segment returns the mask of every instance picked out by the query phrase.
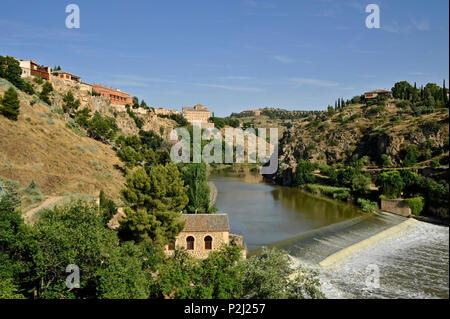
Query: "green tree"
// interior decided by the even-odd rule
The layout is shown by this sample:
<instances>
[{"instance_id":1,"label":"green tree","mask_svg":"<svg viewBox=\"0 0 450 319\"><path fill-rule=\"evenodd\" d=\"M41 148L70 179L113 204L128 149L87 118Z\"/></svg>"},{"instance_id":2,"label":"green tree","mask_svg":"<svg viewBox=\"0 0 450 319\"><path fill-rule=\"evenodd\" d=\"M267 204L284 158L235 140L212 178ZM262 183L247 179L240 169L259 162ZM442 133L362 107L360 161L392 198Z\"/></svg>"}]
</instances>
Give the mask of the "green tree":
<instances>
[{"instance_id":1,"label":"green tree","mask_svg":"<svg viewBox=\"0 0 450 319\"><path fill-rule=\"evenodd\" d=\"M185 207L188 213L211 213L210 204L210 190L208 184L207 185L206 167L205 163L191 163L193 164L188 164L182 169L183 179L186 185L189 187L187 191L187 195L189 199L189 204Z\"/></svg>"},{"instance_id":2,"label":"green tree","mask_svg":"<svg viewBox=\"0 0 450 319\"><path fill-rule=\"evenodd\" d=\"M128 205L125 211L127 218L121 222L121 231L122 237L127 238L134 239L138 241L152 241L160 245L166 244L177 236L184 226L183 222L178 219L188 202L188 198L186 194L187 188L184 183L176 166L172 162L165 165L159 165L149 168L149 172L142 168L136 170L131 176L127 178L126 188L121 191L122 197Z\"/></svg>"},{"instance_id":3,"label":"green tree","mask_svg":"<svg viewBox=\"0 0 450 319\"><path fill-rule=\"evenodd\" d=\"M296 170L293 177L293 185L295 186L299 186L315 182L315 177L313 173L314 169L315 169L314 165L310 162L301 160L297 165Z\"/></svg>"},{"instance_id":4,"label":"green tree","mask_svg":"<svg viewBox=\"0 0 450 319\"><path fill-rule=\"evenodd\" d=\"M400 197L405 186L404 182L399 171L394 169L393 171L383 172L378 178L375 184L379 187L382 194L383 195L389 198L398 198Z\"/></svg>"},{"instance_id":5,"label":"green tree","mask_svg":"<svg viewBox=\"0 0 450 319\"><path fill-rule=\"evenodd\" d=\"M7 56L6 57L0 56L0 78L4 78L10 82L16 87L21 90L31 95L35 93L32 85L21 78L22 70L19 63L15 58Z\"/></svg>"},{"instance_id":6,"label":"green tree","mask_svg":"<svg viewBox=\"0 0 450 319\"><path fill-rule=\"evenodd\" d=\"M154 284L149 269L145 267L145 260L148 256L142 247L134 244L133 242L124 242L121 246L115 247L110 251L109 257L99 268L96 273L98 277L98 282L96 286L97 293L97 297L101 299L147 299L150 295L152 287Z\"/></svg>"},{"instance_id":7,"label":"green tree","mask_svg":"<svg viewBox=\"0 0 450 319\"><path fill-rule=\"evenodd\" d=\"M401 156L403 160L403 166L406 167L411 167L417 164L418 158L420 157L420 153L418 147L415 145L409 144L411 145L406 146L401 152Z\"/></svg>"},{"instance_id":8,"label":"green tree","mask_svg":"<svg viewBox=\"0 0 450 319\"><path fill-rule=\"evenodd\" d=\"M0 299L11 299L24 298L23 293L28 288L29 278L28 274L32 268L31 258L29 249L30 245L30 227L25 225L20 212L16 210L6 197L0 197Z\"/></svg>"},{"instance_id":9,"label":"green tree","mask_svg":"<svg viewBox=\"0 0 450 319\"><path fill-rule=\"evenodd\" d=\"M33 228L34 237L36 241L35 253L33 257L34 265L35 281L39 298L59 298L94 298L96 294L95 289L98 277L97 272L101 264L108 260L112 251L120 245L116 233L106 228L95 204L78 201L64 206L45 211ZM71 264L77 265L81 271L80 289L67 289L65 282L67 276L66 267Z\"/></svg>"},{"instance_id":10,"label":"green tree","mask_svg":"<svg viewBox=\"0 0 450 319\"><path fill-rule=\"evenodd\" d=\"M103 217L104 221L106 225L117 212L118 210L116 205L114 201L107 197L104 191L102 190L101 189L99 196L99 207Z\"/></svg>"},{"instance_id":11,"label":"green tree","mask_svg":"<svg viewBox=\"0 0 450 319\"><path fill-rule=\"evenodd\" d=\"M17 120L18 118L20 106L20 101L19 101L17 92L15 91L13 87L10 87L5 93L3 98L1 101L0 113L9 119L13 120Z\"/></svg>"},{"instance_id":12,"label":"green tree","mask_svg":"<svg viewBox=\"0 0 450 319\"><path fill-rule=\"evenodd\" d=\"M41 93L39 95L41 100L48 104L49 105L51 105L51 101L49 97L49 94L53 91L53 87L50 82L45 82L43 86L42 87Z\"/></svg>"},{"instance_id":13,"label":"green tree","mask_svg":"<svg viewBox=\"0 0 450 319\"><path fill-rule=\"evenodd\" d=\"M63 108L64 112L69 113L76 111L79 108L80 104L80 100L78 99L75 100L75 99L72 92L70 91L69 91L64 95L63 99L64 105L63 103Z\"/></svg>"},{"instance_id":14,"label":"green tree","mask_svg":"<svg viewBox=\"0 0 450 319\"><path fill-rule=\"evenodd\" d=\"M88 128L88 132L90 136L95 139L112 139L118 131L118 127L114 118L110 117L102 117L99 112L96 111L93 117L87 122Z\"/></svg>"}]
</instances>

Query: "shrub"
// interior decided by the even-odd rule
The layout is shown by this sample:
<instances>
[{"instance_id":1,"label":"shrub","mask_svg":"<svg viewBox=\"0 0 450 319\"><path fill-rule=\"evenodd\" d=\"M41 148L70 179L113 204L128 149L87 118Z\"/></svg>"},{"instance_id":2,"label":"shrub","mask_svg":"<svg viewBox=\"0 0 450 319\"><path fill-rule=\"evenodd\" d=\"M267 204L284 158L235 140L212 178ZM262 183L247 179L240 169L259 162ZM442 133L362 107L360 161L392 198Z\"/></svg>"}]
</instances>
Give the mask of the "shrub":
<instances>
[{"instance_id":1,"label":"shrub","mask_svg":"<svg viewBox=\"0 0 450 319\"><path fill-rule=\"evenodd\" d=\"M41 191L34 181L33 179L30 184L20 192L25 196L28 201L32 203L37 202L41 202L44 198L44 197Z\"/></svg>"},{"instance_id":2,"label":"shrub","mask_svg":"<svg viewBox=\"0 0 450 319\"><path fill-rule=\"evenodd\" d=\"M315 182L315 177L313 173L314 169L315 169L314 165L310 162L306 161L300 161L297 166L293 178L293 186L299 186Z\"/></svg>"},{"instance_id":3,"label":"shrub","mask_svg":"<svg viewBox=\"0 0 450 319\"><path fill-rule=\"evenodd\" d=\"M368 200L362 198L358 198L357 202L365 213L370 213L378 211L379 208L378 203Z\"/></svg>"},{"instance_id":4,"label":"shrub","mask_svg":"<svg viewBox=\"0 0 450 319\"><path fill-rule=\"evenodd\" d=\"M420 215L423 210L425 204L424 202L424 198L422 197L417 197L413 198L405 199L406 202L411 209L412 213L417 216L421 216Z\"/></svg>"},{"instance_id":5,"label":"shrub","mask_svg":"<svg viewBox=\"0 0 450 319\"><path fill-rule=\"evenodd\" d=\"M409 145L401 151L401 153L403 160L403 166L406 167L411 167L417 164L417 161L420 155L420 153L417 146L415 145Z\"/></svg>"},{"instance_id":6,"label":"shrub","mask_svg":"<svg viewBox=\"0 0 450 319\"><path fill-rule=\"evenodd\" d=\"M382 154L380 159L381 161L381 165L383 168L387 168L391 166L391 164L389 156L386 154Z\"/></svg>"},{"instance_id":7,"label":"shrub","mask_svg":"<svg viewBox=\"0 0 450 319\"><path fill-rule=\"evenodd\" d=\"M318 184L307 184L305 187L307 191L312 192L310 193L318 194L342 201L348 201L350 198L350 191L348 188L338 187L327 186Z\"/></svg>"},{"instance_id":8,"label":"shrub","mask_svg":"<svg viewBox=\"0 0 450 319\"><path fill-rule=\"evenodd\" d=\"M7 179L2 179L0 176L0 200L5 200L9 202L13 207L17 207L21 205L21 198L19 192L19 184L18 182Z\"/></svg>"},{"instance_id":9,"label":"shrub","mask_svg":"<svg viewBox=\"0 0 450 319\"><path fill-rule=\"evenodd\" d=\"M78 99L75 100L75 99L72 92L70 91L66 93L63 98L63 103L64 101L63 108L64 112L69 113L77 110L80 105L80 100Z\"/></svg>"},{"instance_id":10,"label":"shrub","mask_svg":"<svg viewBox=\"0 0 450 319\"><path fill-rule=\"evenodd\" d=\"M34 77L34 82L35 82L40 85L44 84L42 83L44 82L42 77L38 76Z\"/></svg>"},{"instance_id":11,"label":"shrub","mask_svg":"<svg viewBox=\"0 0 450 319\"><path fill-rule=\"evenodd\" d=\"M430 167L436 168L440 166L440 162L438 158L436 158L432 160L430 164L432 166Z\"/></svg>"}]
</instances>

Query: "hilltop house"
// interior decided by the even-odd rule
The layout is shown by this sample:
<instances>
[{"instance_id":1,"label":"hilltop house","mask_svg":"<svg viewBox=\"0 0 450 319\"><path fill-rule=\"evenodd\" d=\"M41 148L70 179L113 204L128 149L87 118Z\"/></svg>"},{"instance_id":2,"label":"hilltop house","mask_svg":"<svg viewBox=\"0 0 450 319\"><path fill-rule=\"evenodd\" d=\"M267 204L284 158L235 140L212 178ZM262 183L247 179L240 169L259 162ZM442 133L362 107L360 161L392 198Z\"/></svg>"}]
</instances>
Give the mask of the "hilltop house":
<instances>
[{"instance_id":1,"label":"hilltop house","mask_svg":"<svg viewBox=\"0 0 450 319\"><path fill-rule=\"evenodd\" d=\"M127 93L121 91L117 89L110 88L97 84L94 83L92 86L94 91L98 93L100 96L108 99L112 105L118 105L123 106L127 104L132 105L133 103L131 96Z\"/></svg>"},{"instance_id":2,"label":"hilltop house","mask_svg":"<svg viewBox=\"0 0 450 319\"><path fill-rule=\"evenodd\" d=\"M209 120L211 116L211 114L207 108L200 104L195 105L197 106L191 107L183 107L182 109L182 113L189 123L193 125L197 125L203 128L213 128L214 124L213 123L209 123Z\"/></svg>"},{"instance_id":3,"label":"hilltop house","mask_svg":"<svg viewBox=\"0 0 450 319\"><path fill-rule=\"evenodd\" d=\"M27 60L15 59L18 61L22 71L21 77L39 76L44 79L48 81L50 77L50 73L51 69L49 66L39 66L35 61L31 60Z\"/></svg>"},{"instance_id":4,"label":"hilltop house","mask_svg":"<svg viewBox=\"0 0 450 319\"><path fill-rule=\"evenodd\" d=\"M370 91L365 93L364 95L365 99L374 99L378 97L379 96L387 95L391 94L391 91L381 89L377 89L377 90Z\"/></svg>"},{"instance_id":5,"label":"hilltop house","mask_svg":"<svg viewBox=\"0 0 450 319\"><path fill-rule=\"evenodd\" d=\"M80 82L80 77L65 71L60 70L56 70L52 72L52 75L57 76L55 77L61 78L67 80L71 80L76 82Z\"/></svg>"},{"instance_id":6,"label":"hilltop house","mask_svg":"<svg viewBox=\"0 0 450 319\"><path fill-rule=\"evenodd\" d=\"M221 245L232 243L239 245L243 245L243 240L242 236L230 234L229 231L230 229L227 214L183 214L180 219L185 221L185 227L178 235L174 243L165 246L165 251L167 255L172 255L176 247L185 248L191 255L197 258L203 259L207 258L210 252L220 249ZM246 257L245 247L244 249L243 256Z\"/></svg>"}]
</instances>

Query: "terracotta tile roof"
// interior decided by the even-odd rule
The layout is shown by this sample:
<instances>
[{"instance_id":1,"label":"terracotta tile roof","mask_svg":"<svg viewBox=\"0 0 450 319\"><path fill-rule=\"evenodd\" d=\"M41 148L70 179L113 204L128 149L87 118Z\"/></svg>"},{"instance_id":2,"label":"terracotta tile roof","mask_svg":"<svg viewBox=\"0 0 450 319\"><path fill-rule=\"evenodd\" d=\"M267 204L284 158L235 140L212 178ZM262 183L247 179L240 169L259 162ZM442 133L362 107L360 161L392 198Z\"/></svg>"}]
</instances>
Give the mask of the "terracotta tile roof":
<instances>
[{"instance_id":1,"label":"terracotta tile roof","mask_svg":"<svg viewBox=\"0 0 450 319\"><path fill-rule=\"evenodd\" d=\"M192 232L199 231L203 232L214 231L229 231L229 227L228 216L227 214L183 214L180 218L185 221L185 227L182 231L188 232Z\"/></svg>"}]
</instances>

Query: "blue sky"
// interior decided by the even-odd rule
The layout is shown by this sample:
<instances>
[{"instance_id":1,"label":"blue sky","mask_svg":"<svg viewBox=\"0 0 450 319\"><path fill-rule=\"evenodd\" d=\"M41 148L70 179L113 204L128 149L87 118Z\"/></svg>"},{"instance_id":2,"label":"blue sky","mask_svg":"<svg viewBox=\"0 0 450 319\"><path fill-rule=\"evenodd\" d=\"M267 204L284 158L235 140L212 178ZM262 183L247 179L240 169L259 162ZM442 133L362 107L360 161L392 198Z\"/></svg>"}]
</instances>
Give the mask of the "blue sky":
<instances>
[{"instance_id":1,"label":"blue sky","mask_svg":"<svg viewBox=\"0 0 450 319\"><path fill-rule=\"evenodd\" d=\"M440 84L449 78L449 0L403 0L376 1L342 0L267 1L245 0L145 1L30 1L2 0L0 15L0 54L35 60L42 65L61 65L63 69L81 76L83 81L113 86L145 100L150 105L156 107L180 108L201 103L221 117L246 109L268 106L302 110L320 110L333 103L337 97L350 98L370 89L391 87L397 81L406 80L420 84L431 82ZM371 3L379 4L381 12L381 29L367 29L365 7ZM81 12L81 29L67 29L65 7L71 3L78 4Z\"/></svg>"}]
</instances>

